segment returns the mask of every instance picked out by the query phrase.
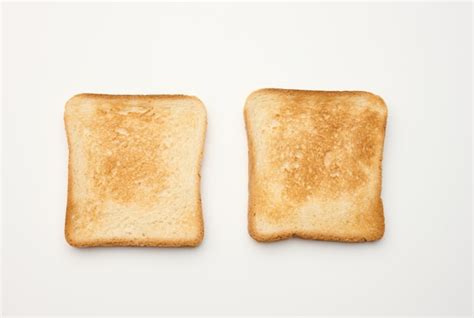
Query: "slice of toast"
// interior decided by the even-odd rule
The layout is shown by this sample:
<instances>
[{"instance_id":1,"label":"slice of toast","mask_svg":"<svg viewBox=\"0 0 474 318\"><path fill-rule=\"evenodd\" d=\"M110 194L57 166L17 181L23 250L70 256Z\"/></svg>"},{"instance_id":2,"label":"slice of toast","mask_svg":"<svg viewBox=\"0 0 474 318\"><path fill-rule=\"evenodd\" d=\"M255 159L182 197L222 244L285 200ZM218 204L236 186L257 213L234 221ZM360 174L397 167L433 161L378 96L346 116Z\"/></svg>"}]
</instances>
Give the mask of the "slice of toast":
<instances>
[{"instance_id":1,"label":"slice of toast","mask_svg":"<svg viewBox=\"0 0 474 318\"><path fill-rule=\"evenodd\" d=\"M249 234L258 241L273 241L295 236L306 239L310 239L355 242L379 240L384 234L384 217L381 196L381 167L387 112L386 105L380 97L366 92L344 92L262 89L251 94L247 99L244 112L249 146Z\"/></svg>"},{"instance_id":2,"label":"slice of toast","mask_svg":"<svg viewBox=\"0 0 474 318\"><path fill-rule=\"evenodd\" d=\"M70 245L78 247L95 246L196 246L202 241L204 233L200 194L200 169L207 123L206 110L201 101L195 97L178 95L156 95L144 96L81 94L70 99L65 106L65 123L69 148L68 194L65 231L66 240Z\"/></svg>"}]
</instances>

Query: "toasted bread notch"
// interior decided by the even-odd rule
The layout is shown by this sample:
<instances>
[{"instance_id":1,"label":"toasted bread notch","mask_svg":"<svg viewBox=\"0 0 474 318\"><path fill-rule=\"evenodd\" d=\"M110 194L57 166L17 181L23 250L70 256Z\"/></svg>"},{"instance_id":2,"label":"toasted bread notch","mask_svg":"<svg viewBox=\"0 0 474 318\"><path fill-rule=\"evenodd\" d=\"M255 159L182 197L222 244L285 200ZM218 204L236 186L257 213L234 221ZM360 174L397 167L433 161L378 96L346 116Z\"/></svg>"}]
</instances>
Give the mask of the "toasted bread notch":
<instances>
[{"instance_id":1,"label":"toasted bread notch","mask_svg":"<svg viewBox=\"0 0 474 318\"><path fill-rule=\"evenodd\" d=\"M68 194L65 231L66 240L70 245L78 247L105 246L195 246L202 241L204 233L200 194L200 169L207 122L206 110L200 100L194 97L178 95L128 96L81 94L70 99L65 106L65 123L69 148Z\"/></svg>"},{"instance_id":2,"label":"toasted bread notch","mask_svg":"<svg viewBox=\"0 0 474 318\"><path fill-rule=\"evenodd\" d=\"M382 160L387 111L384 101L378 96L365 92L339 92L272 89L261 89L248 96L244 112L249 148L249 234L258 241L273 241L295 236L306 239L358 242L379 240L384 234L384 216L381 195L381 182Z\"/></svg>"}]
</instances>

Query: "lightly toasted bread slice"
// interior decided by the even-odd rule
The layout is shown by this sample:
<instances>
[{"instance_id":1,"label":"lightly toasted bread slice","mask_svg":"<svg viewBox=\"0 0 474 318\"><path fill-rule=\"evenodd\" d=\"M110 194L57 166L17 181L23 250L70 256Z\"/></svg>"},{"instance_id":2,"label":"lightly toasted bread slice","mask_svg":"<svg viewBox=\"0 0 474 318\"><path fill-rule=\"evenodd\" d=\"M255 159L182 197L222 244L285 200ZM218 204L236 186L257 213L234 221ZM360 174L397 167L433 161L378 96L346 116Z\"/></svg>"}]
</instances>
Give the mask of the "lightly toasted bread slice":
<instances>
[{"instance_id":1,"label":"lightly toasted bread slice","mask_svg":"<svg viewBox=\"0 0 474 318\"><path fill-rule=\"evenodd\" d=\"M147 96L119 95L78 94L67 102L64 115L69 151L68 193L65 232L67 243L76 247L110 246L196 246L202 241L204 233L200 194L200 170L207 124L207 117L204 105L198 98L184 95L151 95Z\"/></svg>"},{"instance_id":2,"label":"lightly toasted bread slice","mask_svg":"<svg viewBox=\"0 0 474 318\"><path fill-rule=\"evenodd\" d=\"M384 234L384 216L381 195L382 161L387 109L383 100L374 94L357 91L315 91L272 89L262 89L252 93L247 99L244 111L249 147L249 198L248 225L250 234L256 241L275 241L295 236L306 239L357 242L379 240Z\"/></svg>"}]
</instances>

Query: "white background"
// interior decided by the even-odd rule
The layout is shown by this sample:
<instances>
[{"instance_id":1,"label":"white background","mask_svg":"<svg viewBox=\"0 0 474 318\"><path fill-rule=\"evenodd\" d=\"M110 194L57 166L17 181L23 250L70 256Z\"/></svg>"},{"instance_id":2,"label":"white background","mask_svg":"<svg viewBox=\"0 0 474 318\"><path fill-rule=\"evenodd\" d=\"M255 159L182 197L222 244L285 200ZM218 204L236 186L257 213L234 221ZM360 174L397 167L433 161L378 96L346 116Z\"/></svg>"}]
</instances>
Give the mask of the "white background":
<instances>
[{"instance_id":1,"label":"white background","mask_svg":"<svg viewBox=\"0 0 474 318\"><path fill-rule=\"evenodd\" d=\"M104 4L5 4L3 15L3 269L3 312L10 314L70 314L245 313L394 314L469 314L472 305L471 176L471 5L441 4L242 4L238 5ZM144 94L179 93L198 95L207 106L209 121L202 173L202 194L206 236L201 246L194 249L119 248L72 249L63 237L67 178L67 150L62 111L67 99L80 92ZM377 243L353 244L292 240L268 244L257 243L247 235L247 145L242 112L245 99L251 91L264 87L330 90L369 90L382 96L388 105L389 113L383 167L383 195L386 219L386 235Z\"/></svg>"}]
</instances>

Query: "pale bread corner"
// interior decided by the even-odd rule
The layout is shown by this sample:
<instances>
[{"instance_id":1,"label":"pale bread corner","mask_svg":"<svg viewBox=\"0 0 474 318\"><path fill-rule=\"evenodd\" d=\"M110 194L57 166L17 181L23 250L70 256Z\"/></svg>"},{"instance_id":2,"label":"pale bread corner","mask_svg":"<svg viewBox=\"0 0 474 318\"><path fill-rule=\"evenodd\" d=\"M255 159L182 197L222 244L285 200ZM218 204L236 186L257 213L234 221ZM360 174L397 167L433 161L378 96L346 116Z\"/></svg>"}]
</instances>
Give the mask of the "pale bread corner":
<instances>
[{"instance_id":1,"label":"pale bread corner","mask_svg":"<svg viewBox=\"0 0 474 318\"><path fill-rule=\"evenodd\" d=\"M197 246L201 243L204 233L200 188L200 173L207 123L206 109L201 101L196 97L181 95L118 95L78 94L66 103L64 117L69 151L68 192L65 227L65 236L68 243L76 247L111 246L141 246L164 247Z\"/></svg>"},{"instance_id":2,"label":"pale bread corner","mask_svg":"<svg viewBox=\"0 0 474 318\"><path fill-rule=\"evenodd\" d=\"M252 93L247 99L244 109L249 151L249 196L248 227L249 233L255 240L264 242L280 240L295 236L306 239L354 242L374 241L383 237L385 225L381 191L383 149L387 114L387 108L382 98L371 93L358 91L314 91L271 89L262 89Z\"/></svg>"}]
</instances>

